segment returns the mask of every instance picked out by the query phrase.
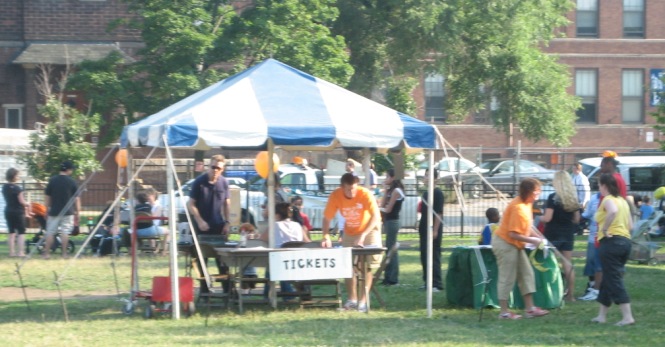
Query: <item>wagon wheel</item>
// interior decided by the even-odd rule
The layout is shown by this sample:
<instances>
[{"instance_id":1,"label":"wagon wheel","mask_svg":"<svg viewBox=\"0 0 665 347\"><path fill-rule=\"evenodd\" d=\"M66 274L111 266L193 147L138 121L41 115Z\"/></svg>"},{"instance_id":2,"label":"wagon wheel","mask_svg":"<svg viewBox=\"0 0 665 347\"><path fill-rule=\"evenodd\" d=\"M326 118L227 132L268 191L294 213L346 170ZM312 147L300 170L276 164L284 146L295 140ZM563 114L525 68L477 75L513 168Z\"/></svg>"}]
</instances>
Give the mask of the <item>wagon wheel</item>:
<instances>
[{"instance_id":1,"label":"wagon wheel","mask_svg":"<svg viewBox=\"0 0 665 347\"><path fill-rule=\"evenodd\" d=\"M155 305L154 304L150 304L146 306L144 313L144 318L148 319L152 318L156 309Z\"/></svg>"},{"instance_id":2,"label":"wagon wheel","mask_svg":"<svg viewBox=\"0 0 665 347\"><path fill-rule=\"evenodd\" d=\"M135 307L135 303L133 301L129 301L129 300L123 305L122 309L122 313L126 315L132 315L134 312Z\"/></svg>"},{"instance_id":3,"label":"wagon wheel","mask_svg":"<svg viewBox=\"0 0 665 347\"><path fill-rule=\"evenodd\" d=\"M659 260L657 258L653 257L648 260L648 265L653 266L657 266L659 264Z\"/></svg>"}]
</instances>

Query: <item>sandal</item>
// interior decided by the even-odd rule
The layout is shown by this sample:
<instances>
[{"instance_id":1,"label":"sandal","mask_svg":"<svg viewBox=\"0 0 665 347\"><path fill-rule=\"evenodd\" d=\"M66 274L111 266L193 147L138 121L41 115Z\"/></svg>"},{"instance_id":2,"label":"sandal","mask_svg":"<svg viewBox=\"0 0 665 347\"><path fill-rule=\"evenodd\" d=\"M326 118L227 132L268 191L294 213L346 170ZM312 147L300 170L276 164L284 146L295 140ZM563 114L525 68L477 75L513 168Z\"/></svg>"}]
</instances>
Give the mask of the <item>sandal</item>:
<instances>
[{"instance_id":1,"label":"sandal","mask_svg":"<svg viewBox=\"0 0 665 347\"><path fill-rule=\"evenodd\" d=\"M533 307L531 310L527 310L525 313L525 317L528 318L532 318L544 316L550 313L549 312L549 311L537 307Z\"/></svg>"},{"instance_id":2,"label":"sandal","mask_svg":"<svg viewBox=\"0 0 665 347\"><path fill-rule=\"evenodd\" d=\"M499 314L498 318L500 319L517 320L522 318L522 316L511 312L506 312L508 313L503 313Z\"/></svg>"},{"instance_id":3,"label":"sandal","mask_svg":"<svg viewBox=\"0 0 665 347\"><path fill-rule=\"evenodd\" d=\"M635 321L629 322L620 321L616 323L615 322L615 326L617 326L622 327L620 326L634 325L635 323Z\"/></svg>"}]
</instances>

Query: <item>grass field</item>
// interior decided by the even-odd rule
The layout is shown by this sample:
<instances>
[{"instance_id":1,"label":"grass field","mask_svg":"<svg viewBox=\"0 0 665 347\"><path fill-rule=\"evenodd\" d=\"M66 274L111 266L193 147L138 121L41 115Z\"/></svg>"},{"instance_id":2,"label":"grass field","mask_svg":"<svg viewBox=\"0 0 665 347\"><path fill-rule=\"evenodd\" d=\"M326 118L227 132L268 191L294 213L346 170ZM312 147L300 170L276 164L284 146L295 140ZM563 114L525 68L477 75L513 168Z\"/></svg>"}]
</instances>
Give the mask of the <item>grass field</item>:
<instances>
[{"instance_id":1,"label":"grass field","mask_svg":"<svg viewBox=\"0 0 665 347\"><path fill-rule=\"evenodd\" d=\"M626 278L627 287L632 299L636 325L618 328L610 324L597 325L589 321L597 312L597 302L573 302L543 318L517 321L502 321L497 319L497 310L485 310L483 320L479 322L479 310L449 306L445 292L434 293L432 318L427 318L425 292L417 289L422 284L415 236L407 235L400 239L406 246L400 250L400 286L378 288L388 305L384 310L374 300L372 313L342 312L326 308L305 310L281 306L275 310L250 305L244 315L222 309L213 311L206 325L206 315L200 312L191 317L175 321L168 318L144 319L140 311L130 316L122 315L120 298L127 298L130 278L129 257L119 257L113 266L110 257L86 257L76 260L53 259L46 261L37 257L24 263L20 270L25 284L31 289L40 289L57 293L53 274L65 275L60 288L67 296L65 301L70 322L66 322L61 304L57 297L39 300L31 298L28 309L21 293L18 298L0 297L0 320L3 342L9 346L169 346L173 345L228 346L471 346L659 346L665 337L662 327L665 316L661 290L665 284L665 265L647 266L629 262ZM19 277L15 273L17 258L6 258L5 235L0 235L0 286L3 290L14 289L20 293ZM168 275L167 257L145 257L140 258L140 279L143 288L149 288L152 277ZM575 258L577 295L582 294L586 279L582 276L583 258ZM472 245L474 238L447 238L444 246L448 249L455 245ZM620 320L618 308L612 307L608 321L613 322ZM585 240L581 236L575 250L585 250ZM443 253L444 275L450 251ZM116 277L120 295L116 290Z\"/></svg>"}]
</instances>

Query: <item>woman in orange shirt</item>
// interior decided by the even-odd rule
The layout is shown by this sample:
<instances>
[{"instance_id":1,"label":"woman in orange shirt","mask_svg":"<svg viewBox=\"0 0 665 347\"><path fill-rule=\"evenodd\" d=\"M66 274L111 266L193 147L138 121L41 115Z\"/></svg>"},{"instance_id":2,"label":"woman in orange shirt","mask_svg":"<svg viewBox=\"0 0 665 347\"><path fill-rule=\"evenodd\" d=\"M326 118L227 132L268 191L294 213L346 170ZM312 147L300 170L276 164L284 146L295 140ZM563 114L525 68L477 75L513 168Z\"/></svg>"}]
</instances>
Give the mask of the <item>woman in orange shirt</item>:
<instances>
[{"instance_id":1,"label":"woman in orange shirt","mask_svg":"<svg viewBox=\"0 0 665 347\"><path fill-rule=\"evenodd\" d=\"M529 318L547 315L549 311L534 306L533 299L533 294L536 290L534 273L524 248L527 242L538 247L544 245L543 240L538 234L534 233L532 205L541 192L541 183L535 178L526 178L521 181L519 188L519 196L513 199L504 212L500 225L492 239L492 250L497 259L498 271L498 280L497 291L501 311L499 319L519 319L523 316L509 312L508 305L509 296L517 280L525 305L525 316Z\"/></svg>"}]
</instances>

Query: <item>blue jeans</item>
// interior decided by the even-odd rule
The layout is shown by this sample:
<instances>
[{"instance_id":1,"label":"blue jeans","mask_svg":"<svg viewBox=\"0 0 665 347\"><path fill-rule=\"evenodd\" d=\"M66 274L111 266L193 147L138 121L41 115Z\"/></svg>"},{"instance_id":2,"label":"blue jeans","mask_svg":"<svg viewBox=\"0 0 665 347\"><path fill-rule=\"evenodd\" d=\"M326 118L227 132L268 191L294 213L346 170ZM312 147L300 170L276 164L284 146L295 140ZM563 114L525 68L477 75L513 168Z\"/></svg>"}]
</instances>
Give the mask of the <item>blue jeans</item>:
<instances>
[{"instance_id":1,"label":"blue jeans","mask_svg":"<svg viewBox=\"0 0 665 347\"><path fill-rule=\"evenodd\" d=\"M290 293L295 292L292 282L288 281L280 281L280 292ZM269 287L267 284L264 288L264 297L268 297L269 293ZM270 278L270 275L268 271L266 271L266 278ZM287 300L287 298L284 299Z\"/></svg>"},{"instance_id":2,"label":"blue jeans","mask_svg":"<svg viewBox=\"0 0 665 347\"><path fill-rule=\"evenodd\" d=\"M389 284L395 284L399 283L399 261L398 254L399 253L395 252L389 262L384 271L384 278L383 282ZM387 253L394 246L397 241L397 236L400 228L400 224L399 220L386 220L383 227L385 231L386 235L386 243Z\"/></svg>"}]
</instances>

